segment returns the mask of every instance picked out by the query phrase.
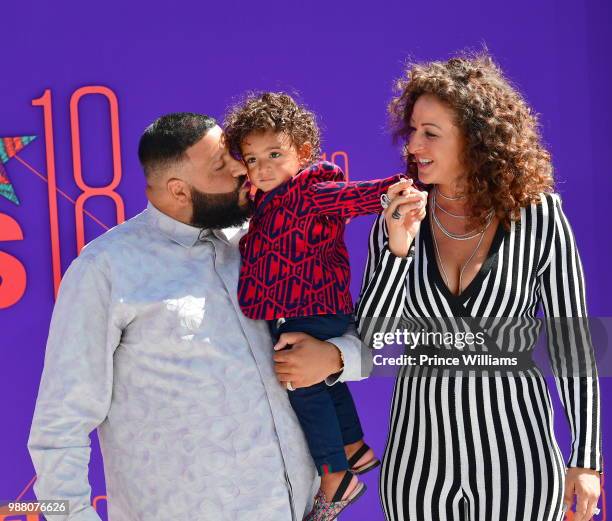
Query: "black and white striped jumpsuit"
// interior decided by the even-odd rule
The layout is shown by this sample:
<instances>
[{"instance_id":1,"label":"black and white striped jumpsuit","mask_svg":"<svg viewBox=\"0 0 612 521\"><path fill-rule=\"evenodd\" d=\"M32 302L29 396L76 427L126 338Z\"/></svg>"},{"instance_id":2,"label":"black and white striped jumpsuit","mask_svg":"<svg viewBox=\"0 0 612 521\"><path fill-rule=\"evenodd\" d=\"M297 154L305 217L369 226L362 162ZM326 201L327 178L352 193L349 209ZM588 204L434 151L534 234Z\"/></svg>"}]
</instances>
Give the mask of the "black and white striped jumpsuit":
<instances>
[{"instance_id":1,"label":"black and white striped jumpsuit","mask_svg":"<svg viewBox=\"0 0 612 521\"><path fill-rule=\"evenodd\" d=\"M449 376L421 367L401 368L393 395L388 438L381 471L380 494L386 518L393 521L442 521L446 520L495 521L538 521L561 520L565 465L554 437L551 402L544 376L535 368L513 378L492 372L487 377ZM557 194L542 194L540 203L522 209L520 218L506 231L500 223L486 259L476 277L458 297L449 291L438 271L428 215L424 220L407 259L395 257L387 247L386 227L381 215L373 226L369 244L369 255L357 314L362 328L365 317L401 317L405 320L433 317L535 317L541 301L545 317L586 317L583 273L574 238ZM601 448L599 386L595 369L587 377L558 368L556 384L570 423L573 440L568 467L586 467L601 471ZM553 366L568 363L565 357L554 351L559 339L550 333L548 347ZM501 350L516 351L529 347L529 341L522 347L517 335L508 334ZM580 345L583 357L591 356L589 331Z\"/></svg>"}]
</instances>

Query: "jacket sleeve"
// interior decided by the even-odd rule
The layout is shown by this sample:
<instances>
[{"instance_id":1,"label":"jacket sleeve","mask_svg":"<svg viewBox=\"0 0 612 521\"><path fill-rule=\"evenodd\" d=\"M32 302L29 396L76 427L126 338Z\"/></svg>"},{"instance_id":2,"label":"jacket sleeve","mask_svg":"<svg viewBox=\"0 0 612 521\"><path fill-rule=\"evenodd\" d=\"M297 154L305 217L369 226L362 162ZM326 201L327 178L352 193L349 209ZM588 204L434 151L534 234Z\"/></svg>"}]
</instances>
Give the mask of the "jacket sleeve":
<instances>
[{"instance_id":1,"label":"jacket sleeve","mask_svg":"<svg viewBox=\"0 0 612 521\"><path fill-rule=\"evenodd\" d=\"M121 330L112 323L110 316L110 284L93 260L82 255L71 264L63 279L52 316L41 381L28 443L28 447L37 475L34 490L39 499L69 500L69 514L58 518L73 521L101 521L91 505L91 490L88 478L88 468L90 457L90 433L105 420L110 406L113 381L113 353L120 340Z\"/></svg>"},{"instance_id":2,"label":"jacket sleeve","mask_svg":"<svg viewBox=\"0 0 612 521\"><path fill-rule=\"evenodd\" d=\"M311 213L349 218L365 215L379 213L381 209L380 197L393 184L402 179L402 175L397 175L383 179L364 181L343 182L344 174L338 166L331 163L323 162L313 165L308 171L301 174L306 174L303 179L310 181L304 188L303 195L304 210Z\"/></svg>"},{"instance_id":3,"label":"jacket sleeve","mask_svg":"<svg viewBox=\"0 0 612 521\"><path fill-rule=\"evenodd\" d=\"M546 263L538 272L548 336L548 348L557 388L568 418L572 435L572 445L567 467L585 467L602 472L600 403L598 377L590 332L588 324L583 269L573 233L561 206L559 195L546 194L542 200L547 210L552 237Z\"/></svg>"}]
</instances>

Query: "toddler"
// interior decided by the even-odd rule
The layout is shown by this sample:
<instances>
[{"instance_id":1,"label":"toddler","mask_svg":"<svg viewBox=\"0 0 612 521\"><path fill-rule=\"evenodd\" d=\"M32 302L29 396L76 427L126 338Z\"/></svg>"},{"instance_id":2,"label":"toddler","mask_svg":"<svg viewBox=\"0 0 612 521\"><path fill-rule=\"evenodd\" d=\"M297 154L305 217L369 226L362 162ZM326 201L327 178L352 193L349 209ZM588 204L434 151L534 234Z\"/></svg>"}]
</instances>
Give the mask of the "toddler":
<instances>
[{"instance_id":1,"label":"toddler","mask_svg":"<svg viewBox=\"0 0 612 521\"><path fill-rule=\"evenodd\" d=\"M381 212L380 198L401 176L376 181L346 182L342 170L330 162L320 162L320 134L314 115L283 92L248 96L245 102L233 108L226 119L225 132L229 150L246 164L250 182L257 188L253 201L254 209L247 234L239 242L242 261L238 290L238 299L243 313L250 318L267 320L275 342L282 333L300 331L322 340L344 335L352 320L353 304L351 299L349 259L343 236L346 220L356 216ZM322 481L312 511L306 519L319 520L335 519L339 513L365 491L365 484L355 477L376 467L380 462L363 440L363 431L347 384L338 382L330 386L324 382L305 388L294 389L289 381L287 385L289 399L304 432L312 456Z\"/></svg>"}]
</instances>

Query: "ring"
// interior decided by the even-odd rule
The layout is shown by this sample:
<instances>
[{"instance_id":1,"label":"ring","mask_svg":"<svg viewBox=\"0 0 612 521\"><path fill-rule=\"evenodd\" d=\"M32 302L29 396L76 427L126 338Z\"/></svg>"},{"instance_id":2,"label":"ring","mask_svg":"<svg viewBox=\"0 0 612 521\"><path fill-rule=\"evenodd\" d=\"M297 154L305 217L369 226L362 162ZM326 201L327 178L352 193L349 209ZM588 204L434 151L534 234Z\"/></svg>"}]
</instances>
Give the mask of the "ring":
<instances>
[{"instance_id":1,"label":"ring","mask_svg":"<svg viewBox=\"0 0 612 521\"><path fill-rule=\"evenodd\" d=\"M396 208L391 215L392 218L396 220L402 219L401 218L402 216L398 209L399 208Z\"/></svg>"},{"instance_id":2,"label":"ring","mask_svg":"<svg viewBox=\"0 0 612 521\"><path fill-rule=\"evenodd\" d=\"M386 193L382 193L384 194L381 194L380 199L381 205L383 209L387 209L391 201L387 194Z\"/></svg>"},{"instance_id":3,"label":"ring","mask_svg":"<svg viewBox=\"0 0 612 521\"><path fill-rule=\"evenodd\" d=\"M295 389L292 385L291 382L286 382L286 389L289 391L295 391Z\"/></svg>"}]
</instances>

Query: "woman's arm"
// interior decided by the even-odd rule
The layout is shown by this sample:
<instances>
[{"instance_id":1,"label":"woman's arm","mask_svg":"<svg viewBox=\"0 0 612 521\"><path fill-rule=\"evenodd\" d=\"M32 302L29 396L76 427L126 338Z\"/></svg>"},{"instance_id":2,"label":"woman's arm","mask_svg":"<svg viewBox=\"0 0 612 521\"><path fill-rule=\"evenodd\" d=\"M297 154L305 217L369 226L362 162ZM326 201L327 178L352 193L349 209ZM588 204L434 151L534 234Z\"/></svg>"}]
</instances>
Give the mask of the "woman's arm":
<instances>
[{"instance_id":1,"label":"woman's arm","mask_svg":"<svg viewBox=\"0 0 612 521\"><path fill-rule=\"evenodd\" d=\"M368 243L368 256L362 282L362 287L360 296L356 306L357 329L362 339L369 345L368 340L375 331L391 330L402 314L406 290L405 282L412 259L411 253L406 257L398 257L390 251L385 217L382 213L373 224Z\"/></svg>"},{"instance_id":2,"label":"woman's arm","mask_svg":"<svg viewBox=\"0 0 612 521\"><path fill-rule=\"evenodd\" d=\"M540 270L539 277L543 306L547 321L548 347L557 387L570 424L572 435L571 455L568 459L564 503L570 508L574 494L578 496L577 507L578 519L589 519L599 495L599 478L596 472L602 472L600 404L598 377L588 324L583 269L573 233L561 206L560 198L556 195L545 195L543 203L548 205L548 214L553 233L547 264Z\"/></svg>"},{"instance_id":3,"label":"woman's arm","mask_svg":"<svg viewBox=\"0 0 612 521\"><path fill-rule=\"evenodd\" d=\"M602 471L601 448L599 386L595 361L588 324L583 269L573 233L562 208L557 194L546 196L546 203L550 205L549 218L554 220L550 254L546 265L539 274L543 307L547 319L548 337L548 347L559 393L569 419L573 437L571 453L567 467L582 467Z\"/></svg>"},{"instance_id":4,"label":"woman's arm","mask_svg":"<svg viewBox=\"0 0 612 521\"><path fill-rule=\"evenodd\" d=\"M358 331L365 344L369 345L373 332L391 331L396 328L402 315L406 290L406 279L414 250L411 246L420 228L420 224L426 214L427 194L412 187L412 180L403 180L389 187L387 194L389 205L373 224L369 239L368 258L362 284L362 290L356 309Z\"/></svg>"}]
</instances>

